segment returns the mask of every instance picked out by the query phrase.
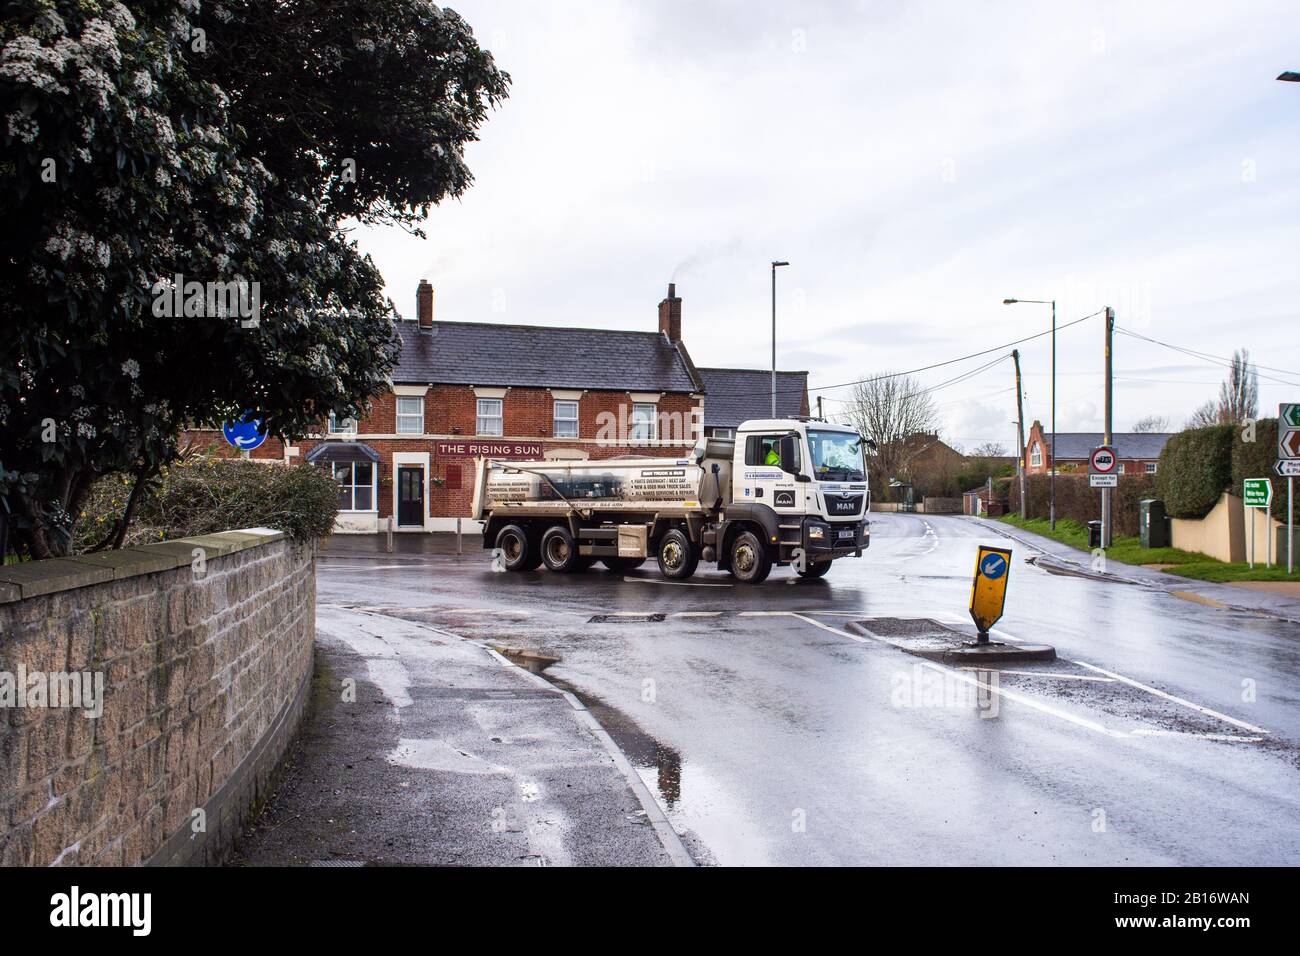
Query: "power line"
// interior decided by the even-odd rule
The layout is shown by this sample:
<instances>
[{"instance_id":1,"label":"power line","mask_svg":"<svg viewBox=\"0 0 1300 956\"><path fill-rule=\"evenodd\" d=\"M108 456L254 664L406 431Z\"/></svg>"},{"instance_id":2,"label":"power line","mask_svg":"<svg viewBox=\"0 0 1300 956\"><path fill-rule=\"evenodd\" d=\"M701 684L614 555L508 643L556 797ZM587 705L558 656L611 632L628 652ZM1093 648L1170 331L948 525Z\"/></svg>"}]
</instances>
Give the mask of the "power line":
<instances>
[{"instance_id":1,"label":"power line","mask_svg":"<svg viewBox=\"0 0 1300 956\"><path fill-rule=\"evenodd\" d=\"M1044 331L977 352L929 365L904 371L887 373L862 379L826 386L808 387L808 393L821 392L921 373L987 355L1052 334L1053 330L1049 329ZM746 396L759 397L771 394L771 388L761 390L749 389L725 389L706 392L707 395L720 396ZM1055 331L1061 331L1102 314L1106 310L1102 309L1080 318L1058 326ZM804 390L802 387L777 387L776 394L802 394Z\"/></svg>"},{"instance_id":2,"label":"power line","mask_svg":"<svg viewBox=\"0 0 1300 956\"><path fill-rule=\"evenodd\" d=\"M922 372L983 356L1052 334L1052 329L1044 331L991 348L942 362L902 372L888 373L864 379L833 385L810 388L810 392L825 391L878 381ZM1103 313L1104 309L1057 327L1056 331L1060 331Z\"/></svg>"},{"instance_id":3,"label":"power line","mask_svg":"<svg viewBox=\"0 0 1300 956\"><path fill-rule=\"evenodd\" d=\"M1126 329L1116 327L1115 331L1127 336L1161 346L1209 363L1231 368L1234 360L1161 341ZM1271 382L1293 386L1300 386L1300 382L1290 381L1260 374L1258 369L1264 369L1286 375L1300 377L1300 372L1260 365L1253 362L1248 363L1258 377Z\"/></svg>"}]
</instances>

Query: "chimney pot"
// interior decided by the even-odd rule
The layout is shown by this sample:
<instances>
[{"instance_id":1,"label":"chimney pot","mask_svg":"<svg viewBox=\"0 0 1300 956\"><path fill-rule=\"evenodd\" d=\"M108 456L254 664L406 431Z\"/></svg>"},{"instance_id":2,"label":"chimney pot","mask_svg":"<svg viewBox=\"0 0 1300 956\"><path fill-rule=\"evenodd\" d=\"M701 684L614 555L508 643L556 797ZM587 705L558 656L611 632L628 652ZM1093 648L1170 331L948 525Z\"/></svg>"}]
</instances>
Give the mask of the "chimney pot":
<instances>
[{"instance_id":1,"label":"chimney pot","mask_svg":"<svg viewBox=\"0 0 1300 956\"><path fill-rule=\"evenodd\" d=\"M421 279L417 288L417 314L419 327L423 329L433 329L434 291L432 285L426 280Z\"/></svg>"}]
</instances>

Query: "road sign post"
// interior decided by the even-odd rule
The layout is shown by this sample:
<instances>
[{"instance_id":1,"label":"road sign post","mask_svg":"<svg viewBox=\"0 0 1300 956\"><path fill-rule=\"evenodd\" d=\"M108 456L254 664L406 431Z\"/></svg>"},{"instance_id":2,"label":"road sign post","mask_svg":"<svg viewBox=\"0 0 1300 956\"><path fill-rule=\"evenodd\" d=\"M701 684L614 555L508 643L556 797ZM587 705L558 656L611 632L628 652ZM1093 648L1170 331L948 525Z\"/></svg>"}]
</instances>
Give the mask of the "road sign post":
<instances>
[{"instance_id":1,"label":"road sign post","mask_svg":"<svg viewBox=\"0 0 1300 956\"><path fill-rule=\"evenodd\" d=\"M970 612L978 632L977 645L990 645L989 630L1002 616L1010 568L1011 550L987 546L980 546L978 550L970 603Z\"/></svg>"},{"instance_id":2,"label":"road sign post","mask_svg":"<svg viewBox=\"0 0 1300 956\"><path fill-rule=\"evenodd\" d=\"M1285 476L1287 480L1287 575L1294 574L1294 553L1295 549L1294 526L1294 477L1300 473L1300 403L1281 403L1279 407L1278 428L1278 460L1275 464L1275 471L1279 477Z\"/></svg>"},{"instance_id":3,"label":"road sign post","mask_svg":"<svg viewBox=\"0 0 1300 956\"><path fill-rule=\"evenodd\" d=\"M1272 496L1272 487L1271 480L1267 478L1248 478L1243 480L1243 505L1248 509L1263 509L1265 513L1266 541L1266 566L1271 567L1271 535L1268 530L1270 516L1269 512ZM1250 518L1251 524L1249 565L1253 570L1255 553L1255 535L1256 516L1252 513Z\"/></svg>"},{"instance_id":4,"label":"road sign post","mask_svg":"<svg viewBox=\"0 0 1300 956\"><path fill-rule=\"evenodd\" d=\"M1089 458L1089 485L1093 487L1102 489L1102 526L1101 545L1103 549L1110 545L1112 534L1110 509L1109 490L1118 487L1119 463L1117 451L1113 446L1103 445L1094 449Z\"/></svg>"}]
</instances>

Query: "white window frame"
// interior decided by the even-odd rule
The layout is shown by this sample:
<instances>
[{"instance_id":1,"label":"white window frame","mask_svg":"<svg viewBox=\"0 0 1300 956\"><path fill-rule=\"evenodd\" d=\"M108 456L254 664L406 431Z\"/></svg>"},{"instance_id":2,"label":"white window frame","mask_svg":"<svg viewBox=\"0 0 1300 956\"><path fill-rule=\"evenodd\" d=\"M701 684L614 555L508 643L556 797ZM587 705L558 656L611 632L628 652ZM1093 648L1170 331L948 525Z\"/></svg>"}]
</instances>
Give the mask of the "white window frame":
<instances>
[{"instance_id":1,"label":"white window frame","mask_svg":"<svg viewBox=\"0 0 1300 956\"><path fill-rule=\"evenodd\" d=\"M1156 474L1158 471L1158 462L1151 462L1149 461L1144 463L1144 472L1147 474Z\"/></svg>"},{"instance_id":2,"label":"white window frame","mask_svg":"<svg viewBox=\"0 0 1300 956\"><path fill-rule=\"evenodd\" d=\"M1030 467L1041 467L1043 463L1043 452L1042 445L1038 443L1034 443L1031 447L1030 452Z\"/></svg>"},{"instance_id":3,"label":"white window frame","mask_svg":"<svg viewBox=\"0 0 1300 956\"><path fill-rule=\"evenodd\" d=\"M331 462L330 467L330 474L340 485L340 489L347 492L351 507L344 507L340 504L339 512L356 513L377 512L377 480L379 468L376 462L367 462ZM356 483L356 465L365 463L370 465L371 475L368 485ZM358 488L368 489L370 493L370 507L356 508L356 493ZM346 483L340 480L341 470L348 479Z\"/></svg>"},{"instance_id":4,"label":"white window frame","mask_svg":"<svg viewBox=\"0 0 1300 956\"><path fill-rule=\"evenodd\" d=\"M504 400L500 398L476 398L476 435L483 436L502 436L504 432ZM485 422L489 422L496 422L496 430L485 429ZM485 408L490 408L495 405L495 413L485 414Z\"/></svg>"},{"instance_id":5,"label":"white window frame","mask_svg":"<svg viewBox=\"0 0 1300 956\"><path fill-rule=\"evenodd\" d=\"M408 396L396 395L395 400L395 428L397 434L414 434L419 435L424 433L424 400L422 396ZM408 404L414 403L417 411L402 411L404 402Z\"/></svg>"},{"instance_id":6,"label":"white window frame","mask_svg":"<svg viewBox=\"0 0 1300 956\"><path fill-rule=\"evenodd\" d=\"M735 428L713 427L711 437L721 439L725 439L734 440L736 432Z\"/></svg>"},{"instance_id":7,"label":"white window frame","mask_svg":"<svg viewBox=\"0 0 1300 956\"><path fill-rule=\"evenodd\" d=\"M357 435L357 422L355 418L344 418L341 423L332 411L329 416L328 425L328 434L341 435Z\"/></svg>"},{"instance_id":8,"label":"white window frame","mask_svg":"<svg viewBox=\"0 0 1300 956\"><path fill-rule=\"evenodd\" d=\"M576 438L580 437L579 414L579 402L575 400L553 400L553 436L559 438ZM566 411L571 407L572 415L561 414L562 405Z\"/></svg>"},{"instance_id":9,"label":"white window frame","mask_svg":"<svg viewBox=\"0 0 1300 956\"><path fill-rule=\"evenodd\" d=\"M649 403L633 403L629 424L629 441L636 443L652 443L658 440L658 405ZM647 421L637 419L646 414L647 409L649 417Z\"/></svg>"}]
</instances>

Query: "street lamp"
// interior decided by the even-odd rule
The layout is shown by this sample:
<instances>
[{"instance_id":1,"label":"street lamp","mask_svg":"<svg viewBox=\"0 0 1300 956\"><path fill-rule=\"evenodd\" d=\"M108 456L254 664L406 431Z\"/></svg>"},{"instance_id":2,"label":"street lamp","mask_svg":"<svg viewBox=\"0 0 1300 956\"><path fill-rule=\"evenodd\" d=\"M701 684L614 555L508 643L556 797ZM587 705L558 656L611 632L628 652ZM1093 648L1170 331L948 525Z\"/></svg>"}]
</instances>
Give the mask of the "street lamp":
<instances>
[{"instance_id":1,"label":"street lamp","mask_svg":"<svg viewBox=\"0 0 1300 956\"><path fill-rule=\"evenodd\" d=\"M790 262L773 260L771 264L772 270L772 335L771 358L771 415L774 420L777 416L776 411L776 268L788 266Z\"/></svg>"},{"instance_id":2,"label":"street lamp","mask_svg":"<svg viewBox=\"0 0 1300 956\"><path fill-rule=\"evenodd\" d=\"M1036 304L1046 304L1051 306L1051 452L1049 522L1051 530L1055 530L1056 519L1055 502L1055 481L1057 464L1055 455L1056 417L1056 300L1031 300L1007 298L1002 301L1004 305L1021 303Z\"/></svg>"},{"instance_id":3,"label":"street lamp","mask_svg":"<svg viewBox=\"0 0 1300 956\"><path fill-rule=\"evenodd\" d=\"M1280 81L1295 82L1300 82L1300 72L1292 71L1283 71L1276 79Z\"/></svg>"}]
</instances>

